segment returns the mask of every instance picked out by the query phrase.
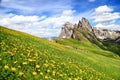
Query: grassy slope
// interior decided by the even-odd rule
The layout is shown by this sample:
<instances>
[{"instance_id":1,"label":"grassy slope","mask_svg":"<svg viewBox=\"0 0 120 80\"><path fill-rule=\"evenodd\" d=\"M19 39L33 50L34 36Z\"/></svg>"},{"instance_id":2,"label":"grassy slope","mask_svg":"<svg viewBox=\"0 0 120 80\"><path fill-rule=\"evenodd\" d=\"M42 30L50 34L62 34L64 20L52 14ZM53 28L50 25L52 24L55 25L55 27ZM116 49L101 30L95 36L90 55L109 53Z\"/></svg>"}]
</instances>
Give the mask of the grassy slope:
<instances>
[{"instance_id":1,"label":"grassy slope","mask_svg":"<svg viewBox=\"0 0 120 80\"><path fill-rule=\"evenodd\" d=\"M76 36L78 40L82 41L82 43L84 43L90 45L92 42L92 46L93 44L96 45L102 49L110 51L120 56L120 44L109 42L104 42L97 39L94 34L86 30L82 29L74 29L74 33ZM81 43L80 42L80 44L81 44ZM88 43L89 43L90 44L88 44ZM104 55L104 54L103 53L103 55Z\"/></svg>"},{"instance_id":2,"label":"grassy slope","mask_svg":"<svg viewBox=\"0 0 120 80\"><path fill-rule=\"evenodd\" d=\"M89 43L91 42L87 42L81 41L82 42L75 40L71 39L67 39L61 40L63 39L59 40L61 39L57 40L58 43L68 46L72 46L70 47L76 49L76 51L81 51L79 54L81 59L82 57L84 58L83 61L86 65L88 65L93 68L99 71L99 72L103 72L111 76L113 75L115 76L116 74L116 77L120 78L119 75L120 75L119 70L120 72L120 66L119 62L120 60L119 56L109 51L107 51L103 50L94 44ZM117 71L118 69L118 73Z\"/></svg>"},{"instance_id":3,"label":"grassy slope","mask_svg":"<svg viewBox=\"0 0 120 80\"><path fill-rule=\"evenodd\" d=\"M46 79L50 80L57 79L61 79L68 80L66 79L72 80L70 79L79 80L89 80L87 79L96 80L100 79L103 80L111 80L112 78L117 80L120 79L120 72L119 74L120 66L120 58L111 52L102 50L94 45L94 47L92 44L88 43L81 43L77 41L71 39L67 40L58 40L59 44L47 41L47 40L32 36L32 35L27 34L12 30L2 27L0 27L0 46L1 44L0 51L0 75L0 80L6 79L7 80L19 79L32 80ZM60 44L66 44L66 46L62 45Z\"/></svg>"}]
</instances>

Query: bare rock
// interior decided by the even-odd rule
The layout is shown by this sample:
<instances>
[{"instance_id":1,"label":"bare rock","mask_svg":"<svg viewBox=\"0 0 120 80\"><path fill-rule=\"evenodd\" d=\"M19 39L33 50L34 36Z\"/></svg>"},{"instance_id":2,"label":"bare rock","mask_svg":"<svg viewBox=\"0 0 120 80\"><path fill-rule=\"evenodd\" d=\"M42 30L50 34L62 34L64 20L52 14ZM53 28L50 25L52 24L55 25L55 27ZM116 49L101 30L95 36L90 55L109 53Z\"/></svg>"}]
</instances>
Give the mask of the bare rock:
<instances>
[{"instance_id":1,"label":"bare rock","mask_svg":"<svg viewBox=\"0 0 120 80\"><path fill-rule=\"evenodd\" d=\"M120 31L117 31L104 29L96 28L98 27L92 28L92 27L89 22L86 18L82 17L82 21L79 21L78 24L74 24L74 25L69 22L67 22L63 25L60 36L58 37L61 38L70 38L77 39L81 40L81 37L79 36L84 36L85 38L90 40L94 42L96 38L97 41L97 39L106 40L116 40L116 42L119 42L120 40L118 37L120 37Z\"/></svg>"},{"instance_id":2,"label":"bare rock","mask_svg":"<svg viewBox=\"0 0 120 80\"><path fill-rule=\"evenodd\" d=\"M118 38L119 36L120 38L120 31L116 31L112 30L102 29L96 27L93 29L94 33L98 39L102 39L102 40L106 39L110 39L114 40Z\"/></svg>"},{"instance_id":3,"label":"bare rock","mask_svg":"<svg viewBox=\"0 0 120 80\"><path fill-rule=\"evenodd\" d=\"M73 28L74 28L73 24L69 23L71 22L67 22L63 25L60 36L58 37L61 38L71 38L73 34Z\"/></svg>"},{"instance_id":4,"label":"bare rock","mask_svg":"<svg viewBox=\"0 0 120 80\"><path fill-rule=\"evenodd\" d=\"M82 27L83 27L91 32L93 32L92 27L89 22L86 18L82 17Z\"/></svg>"}]
</instances>

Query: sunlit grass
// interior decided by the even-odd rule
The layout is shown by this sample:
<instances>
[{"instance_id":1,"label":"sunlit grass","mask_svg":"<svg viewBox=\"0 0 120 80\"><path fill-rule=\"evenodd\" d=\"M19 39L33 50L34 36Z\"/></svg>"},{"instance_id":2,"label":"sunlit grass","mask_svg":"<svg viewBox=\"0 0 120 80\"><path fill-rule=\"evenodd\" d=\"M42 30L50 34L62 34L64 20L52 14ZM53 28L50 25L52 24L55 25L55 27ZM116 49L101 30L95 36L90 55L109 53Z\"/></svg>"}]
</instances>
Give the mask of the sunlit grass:
<instances>
[{"instance_id":1,"label":"sunlit grass","mask_svg":"<svg viewBox=\"0 0 120 80\"><path fill-rule=\"evenodd\" d=\"M14 80L12 79L19 80L64 80L108 80L117 79L119 78L118 75L114 75L114 73L112 76L103 71L101 72L98 66L100 66L99 63L103 65L99 59L94 57L101 57L102 61L106 60L110 63L109 59L104 56L95 54L95 55L90 51L83 47L81 50L67 47L66 46L51 42L47 41L47 40L32 36L32 35L27 34L19 32L12 30L6 28L0 27L0 51L0 80ZM114 60L110 65L112 66L116 66L114 70L112 71L118 70L120 67L118 67L117 63L120 62L120 60ZM108 65L106 64L108 67L109 65L108 63ZM102 67L100 68L104 68L106 67ZM100 49L98 48L97 48L98 50ZM118 73L118 71L115 72ZM108 70L110 69L105 69Z\"/></svg>"}]
</instances>

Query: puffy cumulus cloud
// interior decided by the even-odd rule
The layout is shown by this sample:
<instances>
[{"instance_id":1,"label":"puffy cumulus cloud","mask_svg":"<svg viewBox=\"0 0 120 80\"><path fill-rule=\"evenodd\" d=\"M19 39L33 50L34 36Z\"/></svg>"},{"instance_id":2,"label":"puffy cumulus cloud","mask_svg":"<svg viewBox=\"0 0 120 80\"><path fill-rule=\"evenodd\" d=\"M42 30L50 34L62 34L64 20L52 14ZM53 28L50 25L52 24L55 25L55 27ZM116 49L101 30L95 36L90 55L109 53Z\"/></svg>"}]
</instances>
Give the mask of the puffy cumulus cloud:
<instances>
[{"instance_id":1,"label":"puffy cumulus cloud","mask_svg":"<svg viewBox=\"0 0 120 80\"><path fill-rule=\"evenodd\" d=\"M96 19L93 21L98 22L105 22L113 20L118 19L120 18L120 13L118 12L111 12L114 10L106 5L103 6L101 6L95 9L95 14L97 15L93 18Z\"/></svg>"},{"instance_id":2,"label":"puffy cumulus cloud","mask_svg":"<svg viewBox=\"0 0 120 80\"><path fill-rule=\"evenodd\" d=\"M99 6L99 7L95 9L95 14L93 18L95 23L96 21L98 24L94 26L96 27L100 27L106 29L104 28L109 29L107 28L116 30L119 28L120 28L120 26L116 24L116 20L119 19L120 19L120 13L118 12L114 12L114 9L106 5L102 6Z\"/></svg>"},{"instance_id":3,"label":"puffy cumulus cloud","mask_svg":"<svg viewBox=\"0 0 120 80\"><path fill-rule=\"evenodd\" d=\"M40 20L44 19L46 17L44 16L39 17L37 16L26 16L20 15L9 14L9 15L4 16L6 17L2 17L1 21L0 19L0 24L5 26L18 28L23 26L26 27L30 27L35 26L36 23Z\"/></svg>"},{"instance_id":4,"label":"puffy cumulus cloud","mask_svg":"<svg viewBox=\"0 0 120 80\"><path fill-rule=\"evenodd\" d=\"M6 27L17 30L25 32L41 37L50 37L57 36L55 37L59 36L61 29L62 25L66 22L72 22L73 24L79 21L82 16L83 16L87 17L90 13L91 14L92 11L86 12L80 14L76 14L76 11L74 10L63 10L61 13L50 17L42 16L35 16L37 15L29 16L20 15L12 14L13 13L6 15L2 15L0 16L1 20L0 21L0 25L6 26Z\"/></svg>"},{"instance_id":5,"label":"puffy cumulus cloud","mask_svg":"<svg viewBox=\"0 0 120 80\"><path fill-rule=\"evenodd\" d=\"M63 24L68 21L73 22L75 22L76 21L74 17L75 10L64 10L60 15L51 17L41 16L26 16L20 15L10 14L3 17L2 15L1 17L0 24L9 28L10 28L21 31L29 33L42 37L47 37L58 36L60 33L62 25Z\"/></svg>"},{"instance_id":6,"label":"puffy cumulus cloud","mask_svg":"<svg viewBox=\"0 0 120 80\"><path fill-rule=\"evenodd\" d=\"M96 13L97 13L110 12L114 10L106 5L103 6L99 6L99 7L95 9Z\"/></svg>"},{"instance_id":7,"label":"puffy cumulus cloud","mask_svg":"<svg viewBox=\"0 0 120 80\"><path fill-rule=\"evenodd\" d=\"M43 20L47 17L45 16L40 16L42 17L36 16L29 16L17 15L13 14L9 14L7 15L3 16L5 17L1 16L0 15L1 20L0 21L0 25L6 26L6 27L17 30L25 32L30 33L32 32L32 34L34 30L37 30L36 26L37 27L39 27L40 29L41 25L40 26L39 21Z\"/></svg>"}]
</instances>

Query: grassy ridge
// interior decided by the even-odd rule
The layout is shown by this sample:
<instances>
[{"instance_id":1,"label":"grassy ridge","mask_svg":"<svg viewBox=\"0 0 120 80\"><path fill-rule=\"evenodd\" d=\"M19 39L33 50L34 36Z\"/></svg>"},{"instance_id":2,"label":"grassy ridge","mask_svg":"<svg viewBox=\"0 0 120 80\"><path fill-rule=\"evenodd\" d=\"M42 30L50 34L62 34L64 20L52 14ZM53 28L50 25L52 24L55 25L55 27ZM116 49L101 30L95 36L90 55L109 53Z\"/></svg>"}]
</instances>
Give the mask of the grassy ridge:
<instances>
[{"instance_id":1,"label":"grassy ridge","mask_svg":"<svg viewBox=\"0 0 120 80\"><path fill-rule=\"evenodd\" d=\"M12 79L19 80L45 80L89 80L87 79L94 80L110 80L114 79L118 80L120 79L119 74L120 76L119 70L120 68L118 63L120 63L120 59L116 57L113 53L104 51L100 49L93 46L93 48L89 48L90 46L92 47L92 44L88 44L84 43L79 45L77 43L79 42L72 40L68 41L70 40L57 41L60 43L61 41L61 44L59 44L47 41L47 40L36 37L33 36L28 34L16 31L2 27L0 27L0 46L1 44L0 51L0 80L14 80ZM100 53L95 50L98 50L108 55L110 54L111 55L115 57L110 58L110 57L99 54ZM64 43L64 41L70 43L70 45L65 45L67 46L62 45L60 45ZM74 41L74 45L73 43Z\"/></svg>"}]
</instances>

